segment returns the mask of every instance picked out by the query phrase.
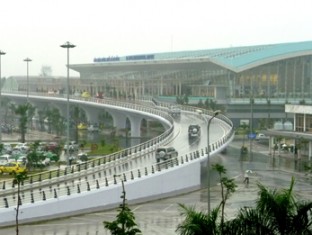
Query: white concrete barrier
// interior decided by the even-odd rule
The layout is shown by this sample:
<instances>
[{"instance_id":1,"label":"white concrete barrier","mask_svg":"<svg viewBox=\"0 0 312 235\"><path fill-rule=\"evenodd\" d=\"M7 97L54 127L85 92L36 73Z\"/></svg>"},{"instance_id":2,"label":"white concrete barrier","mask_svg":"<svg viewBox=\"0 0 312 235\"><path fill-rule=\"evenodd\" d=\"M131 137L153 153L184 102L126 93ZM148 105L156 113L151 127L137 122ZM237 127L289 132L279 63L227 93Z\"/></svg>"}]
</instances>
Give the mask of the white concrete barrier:
<instances>
[{"instance_id":1,"label":"white concrete barrier","mask_svg":"<svg viewBox=\"0 0 312 235\"><path fill-rule=\"evenodd\" d=\"M118 206L123 201L120 197L122 194L121 180L115 185L90 191L68 196L63 196L55 199L51 199L33 204L20 205L19 219L19 223L36 222L71 215L83 214L83 213L99 211L105 209L110 209ZM126 198L129 204L144 202L156 199L164 198L179 193L192 191L200 187L200 158L186 164L184 164L150 175L124 182L126 193ZM15 221L16 211L14 207L0 209L0 226L14 225Z\"/></svg>"}]
</instances>

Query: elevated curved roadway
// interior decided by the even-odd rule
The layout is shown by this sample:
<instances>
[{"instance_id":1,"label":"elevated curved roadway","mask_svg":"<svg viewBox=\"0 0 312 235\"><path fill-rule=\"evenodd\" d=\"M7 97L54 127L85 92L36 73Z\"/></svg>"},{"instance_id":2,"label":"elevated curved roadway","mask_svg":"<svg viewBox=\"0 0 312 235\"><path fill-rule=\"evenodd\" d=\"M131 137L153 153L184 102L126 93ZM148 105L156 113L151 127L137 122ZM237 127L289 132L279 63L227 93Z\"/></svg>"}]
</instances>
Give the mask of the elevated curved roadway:
<instances>
[{"instance_id":1,"label":"elevated curved roadway","mask_svg":"<svg viewBox=\"0 0 312 235\"><path fill-rule=\"evenodd\" d=\"M197 113L194 107L183 107L181 119L176 121L169 117L167 107L161 106L146 105L107 100L103 100L103 106L108 105L114 106L118 109L126 106L128 112L140 112L144 115L155 115L168 126L167 130L161 135L144 143L98 159L92 160L84 164L68 167L63 170L59 169L48 173L30 176L21 187L21 196L18 201L17 192L17 187L10 182L3 181L0 203L0 226L14 224L16 214L15 209L19 200L20 205L20 223L42 220L114 207L120 203L121 187L121 181L127 183L127 198L130 203L140 202L191 191L200 187L202 183L200 177L203 167L202 163L207 161L207 137L206 132L207 124L206 120L212 117L210 113L203 110L205 118ZM234 136L233 126L230 120L221 115L211 121L209 139L211 156L225 148L232 140ZM161 145L167 145L174 146L179 152L179 157L157 165L155 159L155 149ZM196 142L188 143L188 124L201 124L202 133L201 138Z\"/></svg>"}]
</instances>

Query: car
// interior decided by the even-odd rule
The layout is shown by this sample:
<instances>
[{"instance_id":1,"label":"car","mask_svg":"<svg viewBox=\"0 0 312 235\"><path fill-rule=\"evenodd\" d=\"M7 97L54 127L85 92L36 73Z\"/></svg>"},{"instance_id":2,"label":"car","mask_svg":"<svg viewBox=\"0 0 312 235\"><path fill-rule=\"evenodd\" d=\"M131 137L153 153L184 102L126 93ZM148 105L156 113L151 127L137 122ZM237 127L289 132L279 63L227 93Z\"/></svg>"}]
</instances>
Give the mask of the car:
<instances>
[{"instance_id":1,"label":"car","mask_svg":"<svg viewBox=\"0 0 312 235\"><path fill-rule=\"evenodd\" d=\"M256 136L256 140L268 140L269 138L269 137L262 133L258 133Z\"/></svg>"},{"instance_id":2,"label":"car","mask_svg":"<svg viewBox=\"0 0 312 235\"><path fill-rule=\"evenodd\" d=\"M4 154L0 156L0 165L4 165L9 162L9 159L10 155L8 154Z\"/></svg>"},{"instance_id":3,"label":"car","mask_svg":"<svg viewBox=\"0 0 312 235\"><path fill-rule=\"evenodd\" d=\"M2 153L5 154L10 154L11 153L13 148L12 147L9 143L3 143L2 149Z\"/></svg>"},{"instance_id":4,"label":"car","mask_svg":"<svg viewBox=\"0 0 312 235\"><path fill-rule=\"evenodd\" d=\"M189 139L199 138L201 134L201 129L199 125L196 125L192 124L194 125L189 125L188 130L188 135Z\"/></svg>"},{"instance_id":5,"label":"car","mask_svg":"<svg viewBox=\"0 0 312 235\"><path fill-rule=\"evenodd\" d=\"M156 151L156 160L158 164L161 160L165 161L173 158L178 156L178 153L174 147L170 147L164 146L166 147L159 147Z\"/></svg>"},{"instance_id":6,"label":"car","mask_svg":"<svg viewBox=\"0 0 312 235\"><path fill-rule=\"evenodd\" d=\"M83 98L90 98L91 96L89 92L86 91L82 93L81 96Z\"/></svg>"},{"instance_id":7,"label":"car","mask_svg":"<svg viewBox=\"0 0 312 235\"><path fill-rule=\"evenodd\" d=\"M169 109L169 115L170 115L175 118L179 118L181 115L181 109L177 106L171 106Z\"/></svg>"},{"instance_id":8,"label":"car","mask_svg":"<svg viewBox=\"0 0 312 235\"><path fill-rule=\"evenodd\" d=\"M48 151L44 153L43 152L43 157L44 155L45 159L44 161L49 164L51 161L55 162L59 161L60 157L55 153L52 152L52 151Z\"/></svg>"},{"instance_id":9,"label":"car","mask_svg":"<svg viewBox=\"0 0 312 235\"><path fill-rule=\"evenodd\" d=\"M87 130L88 126L84 123L81 123L77 125L78 130Z\"/></svg>"},{"instance_id":10,"label":"car","mask_svg":"<svg viewBox=\"0 0 312 235\"><path fill-rule=\"evenodd\" d=\"M6 173L12 174L17 173L27 172L27 168L22 163L18 162L7 162L9 163L4 164L6 165L0 166L0 172L1 174Z\"/></svg>"},{"instance_id":11,"label":"car","mask_svg":"<svg viewBox=\"0 0 312 235\"><path fill-rule=\"evenodd\" d=\"M48 151L52 151L52 152L58 149L56 148L59 148L59 144L56 142L49 142L47 145L47 149Z\"/></svg>"},{"instance_id":12,"label":"car","mask_svg":"<svg viewBox=\"0 0 312 235\"><path fill-rule=\"evenodd\" d=\"M92 124L88 126L88 131L91 132L98 132L99 130L99 128L97 124Z\"/></svg>"},{"instance_id":13,"label":"car","mask_svg":"<svg viewBox=\"0 0 312 235\"><path fill-rule=\"evenodd\" d=\"M77 164L80 164L84 162L88 161L88 154L84 152L82 152L78 154L77 157Z\"/></svg>"},{"instance_id":14,"label":"car","mask_svg":"<svg viewBox=\"0 0 312 235\"><path fill-rule=\"evenodd\" d=\"M23 151L28 151L30 148L28 144L29 143L18 143L14 146L14 150L15 149Z\"/></svg>"}]
</instances>

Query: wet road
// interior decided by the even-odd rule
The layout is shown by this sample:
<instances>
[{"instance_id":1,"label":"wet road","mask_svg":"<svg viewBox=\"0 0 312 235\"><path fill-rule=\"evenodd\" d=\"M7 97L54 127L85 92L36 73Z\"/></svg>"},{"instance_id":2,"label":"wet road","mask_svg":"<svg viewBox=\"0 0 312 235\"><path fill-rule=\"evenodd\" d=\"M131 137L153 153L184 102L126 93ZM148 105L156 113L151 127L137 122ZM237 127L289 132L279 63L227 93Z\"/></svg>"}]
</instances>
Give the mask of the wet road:
<instances>
[{"instance_id":1,"label":"wet road","mask_svg":"<svg viewBox=\"0 0 312 235\"><path fill-rule=\"evenodd\" d=\"M215 160L224 165L228 171L228 175L234 178L238 186L236 191L230 198L226 206L226 214L228 218L234 217L240 207L252 205L256 199L258 190L257 185L258 182L270 187L279 188L288 188L292 176L296 177L295 192L302 198L309 199L312 192L311 180L308 180L304 174L293 171L295 162L290 158L276 158L275 166L272 165L272 156L262 154L267 152L267 148L257 144L253 146L253 160L241 162L239 155L239 146L241 146L241 142L234 141L225 155L221 155ZM171 198L164 199L141 204L131 205L130 207L134 213L138 224L143 234L153 235L159 234L174 235L177 225L184 219L180 215L178 203L196 207L196 209L204 211L207 209L207 188L190 193ZM44 223L20 226L20 235L86 235L111 234L106 230L104 230L103 221L111 221L115 219L116 214L116 210L110 210L101 212L93 213L56 220L48 221ZM218 185L211 187L211 209L220 203L220 190ZM252 169L254 173L250 178L250 184L248 188L243 184L242 172L246 169ZM0 229L0 234L12 235L15 234L15 227Z\"/></svg>"}]
</instances>

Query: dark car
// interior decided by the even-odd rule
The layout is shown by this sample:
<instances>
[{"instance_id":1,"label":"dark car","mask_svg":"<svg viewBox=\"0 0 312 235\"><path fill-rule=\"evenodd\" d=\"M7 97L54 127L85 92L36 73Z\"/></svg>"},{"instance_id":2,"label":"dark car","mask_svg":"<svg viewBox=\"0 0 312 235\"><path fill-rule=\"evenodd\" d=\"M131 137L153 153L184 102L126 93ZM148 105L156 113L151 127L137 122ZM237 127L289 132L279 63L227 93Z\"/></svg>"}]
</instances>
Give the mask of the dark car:
<instances>
[{"instance_id":1,"label":"dark car","mask_svg":"<svg viewBox=\"0 0 312 235\"><path fill-rule=\"evenodd\" d=\"M156 151L156 160L158 164L160 161L161 160L165 161L178 156L178 152L176 151L174 147L159 147Z\"/></svg>"},{"instance_id":2,"label":"dark car","mask_svg":"<svg viewBox=\"0 0 312 235\"><path fill-rule=\"evenodd\" d=\"M199 138L201 134L201 129L199 125L190 125L188 129L188 135L189 139Z\"/></svg>"}]
</instances>

